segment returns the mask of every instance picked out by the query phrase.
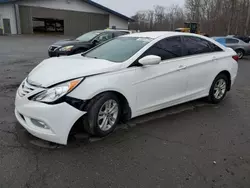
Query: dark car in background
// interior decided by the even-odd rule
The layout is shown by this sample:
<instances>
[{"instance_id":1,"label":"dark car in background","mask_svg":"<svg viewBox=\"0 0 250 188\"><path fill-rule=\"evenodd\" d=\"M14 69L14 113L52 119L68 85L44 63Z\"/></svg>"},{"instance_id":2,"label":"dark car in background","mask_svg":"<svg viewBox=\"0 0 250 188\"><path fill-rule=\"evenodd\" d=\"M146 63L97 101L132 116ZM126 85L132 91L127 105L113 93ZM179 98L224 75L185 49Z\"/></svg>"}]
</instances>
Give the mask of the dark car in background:
<instances>
[{"instance_id":1,"label":"dark car in background","mask_svg":"<svg viewBox=\"0 0 250 188\"><path fill-rule=\"evenodd\" d=\"M57 57L63 55L71 55L84 52L106 41L119 36L129 34L130 32L131 31L121 30L96 30L84 34L78 37L78 38L66 40L59 41L51 45L48 50L48 55L51 57Z\"/></svg>"},{"instance_id":2,"label":"dark car in background","mask_svg":"<svg viewBox=\"0 0 250 188\"><path fill-rule=\"evenodd\" d=\"M236 51L237 55L238 55L239 59L241 59L245 56L250 55L250 43L247 43L237 38L233 37L228 37L228 36L226 37L212 37L213 39L222 44L226 46L227 47L229 47Z\"/></svg>"}]
</instances>

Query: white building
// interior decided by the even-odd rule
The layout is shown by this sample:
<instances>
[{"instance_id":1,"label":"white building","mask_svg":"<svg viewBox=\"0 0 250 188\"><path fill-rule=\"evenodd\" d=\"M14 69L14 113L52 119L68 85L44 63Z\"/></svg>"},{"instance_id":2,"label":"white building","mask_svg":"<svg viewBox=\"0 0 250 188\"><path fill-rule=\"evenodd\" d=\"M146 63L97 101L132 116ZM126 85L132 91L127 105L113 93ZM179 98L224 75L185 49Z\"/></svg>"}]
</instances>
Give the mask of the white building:
<instances>
[{"instance_id":1,"label":"white building","mask_svg":"<svg viewBox=\"0 0 250 188\"><path fill-rule=\"evenodd\" d=\"M93 30L100 29L104 29L108 27L114 27L122 29L128 29L128 22L133 20L128 17L101 5L90 0L0 0L0 29L3 33L8 34L32 34L38 32L57 32L62 33L66 35L77 35Z\"/></svg>"}]
</instances>

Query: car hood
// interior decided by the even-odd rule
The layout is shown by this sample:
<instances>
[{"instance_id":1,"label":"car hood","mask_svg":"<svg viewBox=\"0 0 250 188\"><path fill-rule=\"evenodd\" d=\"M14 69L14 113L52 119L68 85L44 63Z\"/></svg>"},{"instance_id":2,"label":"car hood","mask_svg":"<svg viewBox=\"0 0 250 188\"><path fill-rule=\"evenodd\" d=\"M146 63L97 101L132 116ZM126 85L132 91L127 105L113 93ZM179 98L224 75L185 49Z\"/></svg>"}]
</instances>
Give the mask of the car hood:
<instances>
[{"instance_id":1,"label":"car hood","mask_svg":"<svg viewBox=\"0 0 250 188\"><path fill-rule=\"evenodd\" d=\"M121 63L116 63L101 59L95 59L83 57L79 54L76 55L70 56L58 57L47 59L42 62L32 70L28 76L28 80L31 84L36 85L42 87L48 87L55 84L72 79L76 78L89 76L99 74L115 71L121 69Z\"/></svg>"},{"instance_id":2,"label":"car hood","mask_svg":"<svg viewBox=\"0 0 250 188\"><path fill-rule=\"evenodd\" d=\"M53 47L53 45L58 46L63 46L72 45L81 44L79 43L84 44L86 43L87 45L87 42L77 41L78 40L67 39L69 40L64 40L58 41L52 45Z\"/></svg>"}]
</instances>

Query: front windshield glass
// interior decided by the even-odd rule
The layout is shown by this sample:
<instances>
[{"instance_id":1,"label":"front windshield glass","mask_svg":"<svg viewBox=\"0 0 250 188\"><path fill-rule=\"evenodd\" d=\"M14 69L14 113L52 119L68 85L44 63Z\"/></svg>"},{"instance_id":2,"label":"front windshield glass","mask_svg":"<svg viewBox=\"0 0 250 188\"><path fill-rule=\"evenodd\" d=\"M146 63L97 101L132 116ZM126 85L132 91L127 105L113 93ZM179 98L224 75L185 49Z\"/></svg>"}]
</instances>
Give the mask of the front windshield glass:
<instances>
[{"instance_id":1,"label":"front windshield glass","mask_svg":"<svg viewBox=\"0 0 250 188\"><path fill-rule=\"evenodd\" d=\"M75 39L79 41L87 42L91 40L102 32L103 31L91 31L93 32L89 32L84 34L77 38Z\"/></svg>"},{"instance_id":2,"label":"front windshield glass","mask_svg":"<svg viewBox=\"0 0 250 188\"><path fill-rule=\"evenodd\" d=\"M123 62L127 60L131 57L142 48L152 40L151 38L128 37L127 37L120 37L112 40L90 51L84 55L84 56L92 58L103 59L114 62Z\"/></svg>"}]
</instances>

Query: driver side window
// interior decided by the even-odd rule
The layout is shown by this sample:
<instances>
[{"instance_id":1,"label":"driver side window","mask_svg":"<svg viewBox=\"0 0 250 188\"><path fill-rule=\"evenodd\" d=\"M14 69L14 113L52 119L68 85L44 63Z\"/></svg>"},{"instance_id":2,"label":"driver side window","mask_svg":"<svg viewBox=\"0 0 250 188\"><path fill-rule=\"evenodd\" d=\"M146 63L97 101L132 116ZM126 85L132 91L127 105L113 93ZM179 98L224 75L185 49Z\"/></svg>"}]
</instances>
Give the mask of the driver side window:
<instances>
[{"instance_id":1,"label":"driver side window","mask_svg":"<svg viewBox=\"0 0 250 188\"><path fill-rule=\"evenodd\" d=\"M112 32L107 32L109 33L104 33L98 36L96 40L99 42L97 43L101 43L104 42L113 38L112 36Z\"/></svg>"},{"instance_id":2,"label":"driver side window","mask_svg":"<svg viewBox=\"0 0 250 188\"><path fill-rule=\"evenodd\" d=\"M144 57L148 55L155 55L160 56L162 60L165 60L180 57L182 56L182 48L181 37L179 36L175 37L172 37L164 39L160 41L155 44L148 50L144 53L143 57Z\"/></svg>"}]
</instances>

